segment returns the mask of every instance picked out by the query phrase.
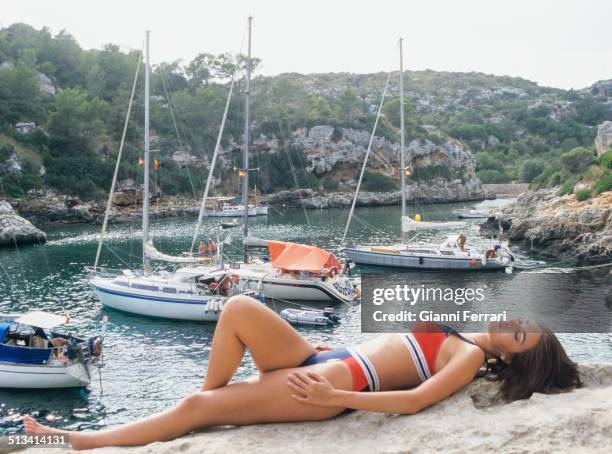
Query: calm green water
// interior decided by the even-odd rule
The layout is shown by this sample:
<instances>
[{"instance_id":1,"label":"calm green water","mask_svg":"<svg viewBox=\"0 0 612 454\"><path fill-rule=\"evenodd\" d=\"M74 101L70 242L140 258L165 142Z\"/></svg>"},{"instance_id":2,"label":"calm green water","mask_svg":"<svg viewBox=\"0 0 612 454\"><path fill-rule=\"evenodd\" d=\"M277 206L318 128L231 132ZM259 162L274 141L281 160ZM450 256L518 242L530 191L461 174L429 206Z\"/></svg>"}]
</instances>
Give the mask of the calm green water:
<instances>
[{"instance_id":1,"label":"calm green water","mask_svg":"<svg viewBox=\"0 0 612 454\"><path fill-rule=\"evenodd\" d=\"M201 385L206 368L214 325L149 319L109 310L103 310L89 286L84 268L93 264L99 226L62 226L48 228L49 242L42 246L0 250L0 312L14 312L38 309L61 312L62 305L68 310L78 328L76 332L90 334L99 329L98 321L103 313L108 315L109 321L105 346L105 366L101 372L101 382L96 381L86 390L30 392L0 391L0 433L20 431L20 417L25 414L37 415L58 426L72 428L87 428L118 424L167 408ZM273 211L267 219L252 220L252 234L259 237L312 243L338 251L348 210L307 211L307 217L301 209L282 212ZM356 242L370 243L395 241L400 237L399 208L395 207L358 208L349 235ZM140 226L135 220L134 224L111 226L108 243L101 263L112 268L140 262ZM360 307L344 306L337 308L343 322L334 328L298 328L312 342L340 345L363 339L366 335L360 333ZM195 220L190 218L152 220L152 232L158 249L168 253L178 253L189 248ZM612 361L612 338L610 334L570 334L561 338L571 356L578 361ZM609 284L608 270L583 273L553 290L561 297L590 294ZM513 279L516 274L453 274L453 281L463 280L465 286L494 285ZM428 220L452 218L451 211L458 206L444 205L419 210ZM433 273L421 274L412 273L415 282L442 285L451 277ZM470 245L484 244L475 223L466 230ZM224 251L239 255L241 228L235 228L230 234L236 241ZM255 372L252 363L247 358L238 372L240 377ZM441 241L444 234L425 233L418 239ZM207 225L212 228L219 225L220 220L209 220ZM525 295L537 289L524 288Z\"/></svg>"}]
</instances>

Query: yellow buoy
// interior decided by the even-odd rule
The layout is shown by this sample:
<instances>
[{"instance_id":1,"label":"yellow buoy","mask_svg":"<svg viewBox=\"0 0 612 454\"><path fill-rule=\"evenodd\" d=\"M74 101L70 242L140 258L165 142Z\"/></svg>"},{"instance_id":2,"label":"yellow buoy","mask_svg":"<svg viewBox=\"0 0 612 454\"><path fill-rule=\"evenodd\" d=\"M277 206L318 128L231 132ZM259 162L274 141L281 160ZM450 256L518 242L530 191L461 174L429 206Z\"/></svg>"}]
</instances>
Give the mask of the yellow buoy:
<instances>
[{"instance_id":1,"label":"yellow buoy","mask_svg":"<svg viewBox=\"0 0 612 454\"><path fill-rule=\"evenodd\" d=\"M415 220L416 222L420 222L421 220L421 216L420 214L416 214L415 216Z\"/></svg>"}]
</instances>

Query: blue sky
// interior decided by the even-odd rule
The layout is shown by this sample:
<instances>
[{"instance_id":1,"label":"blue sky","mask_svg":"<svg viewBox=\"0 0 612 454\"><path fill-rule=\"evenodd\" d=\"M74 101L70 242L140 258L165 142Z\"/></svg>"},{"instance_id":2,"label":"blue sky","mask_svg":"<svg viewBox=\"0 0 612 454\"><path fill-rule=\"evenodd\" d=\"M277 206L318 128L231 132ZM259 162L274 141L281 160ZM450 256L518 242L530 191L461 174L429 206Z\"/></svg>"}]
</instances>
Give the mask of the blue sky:
<instances>
[{"instance_id":1,"label":"blue sky","mask_svg":"<svg viewBox=\"0 0 612 454\"><path fill-rule=\"evenodd\" d=\"M477 71L502 75L521 76L544 85L565 88L582 88L602 79L612 79L612 1L606 0L426 0L351 0L234 0L230 1L188 0L159 1L75 0L4 0L1 6L0 25L5 26L15 22L26 22L38 28L47 25L54 33L66 28L84 48L99 48L106 42L139 49L145 29L152 30L152 57L154 62L182 59L187 62L200 52L237 52L240 48L248 14L254 15L254 55L264 60L260 73L269 75L285 72L348 72L367 73L389 70L398 37L405 38L405 68L410 69L427 69L453 71Z\"/></svg>"}]
</instances>

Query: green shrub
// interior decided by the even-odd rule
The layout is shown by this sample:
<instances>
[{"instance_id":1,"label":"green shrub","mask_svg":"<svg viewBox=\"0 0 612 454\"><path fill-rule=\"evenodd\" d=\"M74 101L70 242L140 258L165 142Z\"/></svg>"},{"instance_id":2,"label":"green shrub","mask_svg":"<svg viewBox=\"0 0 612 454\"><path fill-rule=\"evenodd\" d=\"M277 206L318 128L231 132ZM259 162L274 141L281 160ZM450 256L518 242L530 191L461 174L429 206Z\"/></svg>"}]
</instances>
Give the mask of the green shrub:
<instances>
[{"instance_id":1,"label":"green shrub","mask_svg":"<svg viewBox=\"0 0 612 454\"><path fill-rule=\"evenodd\" d=\"M413 174L412 178L417 181L430 180L436 178L442 178L450 180L455 178L455 172L447 166L418 166L413 169L414 174Z\"/></svg>"},{"instance_id":2,"label":"green shrub","mask_svg":"<svg viewBox=\"0 0 612 454\"><path fill-rule=\"evenodd\" d=\"M594 194L600 194L604 192L612 190L612 171L605 174L594 184L593 189Z\"/></svg>"},{"instance_id":3,"label":"green shrub","mask_svg":"<svg viewBox=\"0 0 612 454\"><path fill-rule=\"evenodd\" d=\"M583 188L583 189L578 190L575 194L577 200L580 201L584 201L590 198L591 196L591 190L587 188Z\"/></svg>"},{"instance_id":4,"label":"green shrub","mask_svg":"<svg viewBox=\"0 0 612 454\"><path fill-rule=\"evenodd\" d=\"M573 174L577 174L581 172L595 161L595 153L590 149L582 147L578 147L567 153L564 153L561 157L561 161L566 172Z\"/></svg>"},{"instance_id":5,"label":"green shrub","mask_svg":"<svg viewBox=\"0 0 612 454\"><path fill-rule=\"evenodd\" d=\"M597 159L598 164L603 167L608 169L612 169L612 151L608 151L604 153Z\"/></svg>"},{"instance_id":6,"label":"green shrub","mask_svg":"<svg viewBox=\"0 0 612 454\"><path fill-rule=\"evenodd\" d=\"M6 196L13 197L24 197L30 189L38 189L42 187L42 179L37 173L23 172L13 172L1 177L0 178L1 186Z\"/></svg>"},{"instance_id":7,"label":"green shrub","mask_svg":"<svg viewBox=\"0 0 612 454\"><path fill-rule=\"evenodd\" d=\"M511 181L511 178L503 171L491 169L486 169L477 172L477 175L483 184L488 184L506 183Z\"/></svg>"},{"instance_id":8,"label":"green shrub","mask_svg":"<svg viewBox=\"0 0 612 454\"><path fill-rule=\"evenodd\" d=\"M490 153L480 152L475 154L476 168L478 171L483 170L487 170L487 169L503 171L503 166L501 160L496 158L492 157Z\"/></svg>"},{"instance_id":9,"label":"green shrub","mask_svg":"<svg viewBox=\"0 0 612 454\"><path fill-rule=\"evenodd\" d=\"M15 152L13 146L9 144L1 144L0 147L0 164L6 162L9 158Z\"/></svg>"},{"instance_id":10,"label":"green shrub","mask_svg":"<svg viewBox=\"0 0 612 454\"><path fill-rule=\"evenodd\" d=\"M339 185L337 181L335 179L331 178L327 178L323 180L323 188L327 191L335 191L337 190Z\"/></svg>"},{"instance_id":11,"label":"green shrub","mask_svg":"<svg viewBox=\"0 0 612 454\"><path fill-rule=\"evenodd\" d=\"M545 162L539 159L529 159L522 164L520 176L523 181L529 183L531 182L544 171L545 167L546 167Z\"/></svg>"},{"instance_id":12,"label":"green shrub","mask_svg":"<svg viewBox=\"0 0 612 454\"><path fill-rule=\"evenodd\" d=\"M387 192L392 191L397 189L397 183L389 177L385 175L378 173L373 172L365 171L362 184L364 190L368 191L379 192Z\"/></svg>"},{"instance_id":13,"label":"green shrub","mask_svg":"<svg viewBox=\"0 0 612 454\"><path fill-rule=\"evenodd\" d=\"M574 176L567 179L561 186L557 193L558 196L562 196L567 194L571 194L573 191L573 189L576 184L578 180L578 178Z\"/></svg>"}]
</instances>

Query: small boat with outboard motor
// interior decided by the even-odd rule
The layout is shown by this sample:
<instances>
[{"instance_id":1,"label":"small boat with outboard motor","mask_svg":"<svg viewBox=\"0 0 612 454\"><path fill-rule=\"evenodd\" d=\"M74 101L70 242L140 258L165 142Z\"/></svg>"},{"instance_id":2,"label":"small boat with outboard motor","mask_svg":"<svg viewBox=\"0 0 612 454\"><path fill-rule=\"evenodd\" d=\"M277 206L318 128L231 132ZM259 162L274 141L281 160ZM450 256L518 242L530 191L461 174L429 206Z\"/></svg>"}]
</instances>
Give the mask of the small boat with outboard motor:
<instances>
[{"instance_id":1,"label":"small boat with outboard motor","mask_svg":"<svg viewBox=\"0 0 612 454\"><path fill-rule=\"evenodd\" d=\"M101 365L103 334L87 338L76 337L69 333L61 332L54 330L61 326L66 327L69 323L69 317L40 311L35 311L24 314L0 314L0 388L16 388L35 389L81 387L89 385L92 379L92 367Z\"/></svg>"}]
</instances>

